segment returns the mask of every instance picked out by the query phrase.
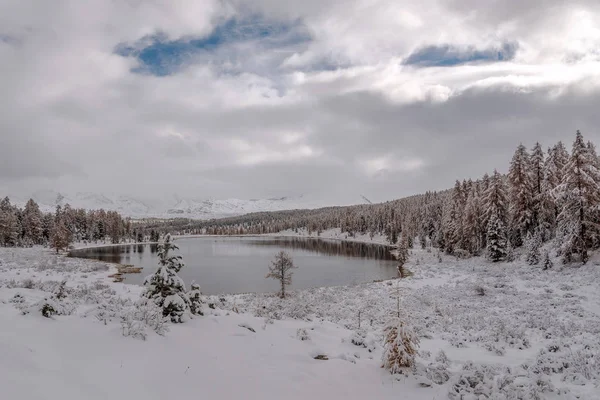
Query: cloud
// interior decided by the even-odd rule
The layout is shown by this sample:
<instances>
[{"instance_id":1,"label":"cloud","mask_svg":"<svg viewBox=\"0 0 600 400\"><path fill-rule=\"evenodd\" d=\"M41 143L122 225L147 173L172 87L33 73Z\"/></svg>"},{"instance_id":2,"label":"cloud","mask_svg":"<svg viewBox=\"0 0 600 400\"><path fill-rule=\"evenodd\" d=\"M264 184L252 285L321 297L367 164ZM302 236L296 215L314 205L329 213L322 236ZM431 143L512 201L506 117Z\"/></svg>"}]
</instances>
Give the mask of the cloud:
<instances>
[{"instance_id":1,"label":"cloud","mask_svg":"<svg viewBox=\"0 0 600 400\"><path fill-rule=\"evenodd\" d=\"M263 51L274 49L280 50L286 47L296 46L310 40L309 36L299 21L284 22L280 21L268 21L258 16L250 16L242 19L234 18L228 19L215 26L213 30L207 35L198 37L187 36L173 40L163 33L143 37L132 44L122 43L118 44L115 50L116 54L126 57L135 57L140 64L131 71L138 73L148 73L159 76L169 75L175 73L184 66L200 61L204 57L211 57L211 62L218 61L223 49L233 47L238 50L242 47L253 43Z\"/></svg>"},{"instance_id":2,"label":"cloud","mask_svg":"<svg viewBox=\"0 0 600 400\"><path fill-rule=\"evenodd\" d=\"M360 202L359 192L374 200L386 200L426 190L447 188L456 178L477 177L496 168L504 170L517 143L569 141L577 128L590 140L599 140L597 106L600 99L600 6L596 1L513 1L484 4L478 1L430 0L399 2L379 0L306 0L299 2L264 0L118 2L61 0L49 4L26 0L0 3L0 148L0 187L9 194L28 195L37 190L113 192L143 197L177 194L181 196L258 198L296 194L319 195L329 203Z\"/></svg>"},{"instance_id":3,"label":"cloud","mask_svg":"<svg viewBox=\"0 0 600 400\"><path fill-rule=\"evenodd\" d=\"M514 58L519 45L515 43L505 43L500 46L479 50L468 46L464 49L454 46L449 45L435 46L428 46L417 50L409 55L404 62L404 64L422 67L435 66L454 66L476 62L496 62L509 61Z\"/></svg>"}]
</instances>

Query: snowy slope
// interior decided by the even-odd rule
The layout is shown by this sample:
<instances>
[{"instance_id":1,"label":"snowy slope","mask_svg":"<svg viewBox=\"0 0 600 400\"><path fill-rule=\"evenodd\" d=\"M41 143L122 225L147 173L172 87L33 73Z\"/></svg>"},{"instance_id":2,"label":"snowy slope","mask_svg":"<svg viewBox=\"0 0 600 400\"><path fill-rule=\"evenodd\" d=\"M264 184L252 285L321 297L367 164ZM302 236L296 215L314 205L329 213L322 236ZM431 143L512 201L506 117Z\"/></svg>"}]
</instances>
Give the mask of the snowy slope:
<instances>
[{"instance_id":1,"label":"snowy slope","mask_svg":"<svg viewBox=\"0 0 600 400\"><path fill-rule=\"evenodd\" d=\"M58 205L63 206L67 204L74 208L99 209L117 211L123 215L135 218L153 217L162 218L169 218L178 217L206 219L240 215L253 212L272 211L295 209L318 208L329 204L304 196L244 200L240 199L206 199L182 198L174 195L163 199L146 199L142 200L134 197L87 192L79 192L72 194L47 190L34 192L30 197L34 199L44 212L53 212ZM13 203L23 207L28 199L9 196Z\"/></svg>"}]
</instances>

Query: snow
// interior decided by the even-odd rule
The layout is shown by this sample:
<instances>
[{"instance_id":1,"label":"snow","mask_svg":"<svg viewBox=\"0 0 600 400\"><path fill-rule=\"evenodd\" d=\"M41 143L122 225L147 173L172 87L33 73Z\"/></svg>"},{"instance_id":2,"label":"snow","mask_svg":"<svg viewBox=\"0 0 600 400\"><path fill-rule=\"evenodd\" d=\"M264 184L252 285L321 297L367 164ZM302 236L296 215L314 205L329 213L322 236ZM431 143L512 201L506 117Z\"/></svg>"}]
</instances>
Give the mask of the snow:
<instances>
[{"instance_id":1,"label":"snow","mask_svg":"<svg viewBox=\"0 0 600 400\"><path fill-rule=\"evenodd\" d=\"M410 278L344 287L331 287L292 292L285 301L268 294L209 296L204 301L204 316L196 317L183 324L168 324L169 331L158 334L146 324L138 327L144 340L124 336L121 320L130 318L143 288L114 282L108 277L114 268L106 263L57 256L45 248L0 249L0 383L6 399L61 398L65 400L118 398L135 399L161 399L182 396L227 399L231 398L290 399L324 398L329 399L457 399L480 398L600 399L600 254L594 254L588 266L564 268L557 259L549 272L521 261L493 264L481 258L461 260L443 254L441 264L435 251L414 249L406 266L413 274ZM381 367L384 324L396 313L400 294L400 312L422 341L414 370L394 377ZM45 318L30 307L50 297L65 278L70 314ZM336 238L336 232L324 233L320 236Z\"/></svg>"}]
</instances>

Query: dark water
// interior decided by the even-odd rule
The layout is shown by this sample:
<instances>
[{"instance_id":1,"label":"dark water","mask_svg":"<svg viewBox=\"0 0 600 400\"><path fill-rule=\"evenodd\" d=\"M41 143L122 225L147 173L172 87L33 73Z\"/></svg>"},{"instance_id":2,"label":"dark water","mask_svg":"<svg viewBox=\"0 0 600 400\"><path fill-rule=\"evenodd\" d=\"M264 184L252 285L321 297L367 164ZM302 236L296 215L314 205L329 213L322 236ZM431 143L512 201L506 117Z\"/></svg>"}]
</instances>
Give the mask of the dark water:
<instances>
[{"instance_id":1,"label":"dark water","mask_svg":"<svg viewBox=\"0 0 600 400\"><path fill-rule=\"evenodd\" d=\"M179 249L177 253L182 256L185 266L179 273L188 286L193 279L200 284L204 293L209 294L255 292L274 292L278 290L278 283L271 279L265 279L270 263L276 254L282 250L287 251L292 257L296 266L291 285L292 289L303 289L313 287L357 284L382 279L388 279L397 276L396 263L386 247L379 245L303 238L254 237L181 238L175 242ZM144 268L143 274L126 274L126 283L141 284L146 276L156 271L157 266L156 245L125 245L110 247L78 250L71 253L73 256L123 264L130 264Z\"/></svg>"}]
</instances>

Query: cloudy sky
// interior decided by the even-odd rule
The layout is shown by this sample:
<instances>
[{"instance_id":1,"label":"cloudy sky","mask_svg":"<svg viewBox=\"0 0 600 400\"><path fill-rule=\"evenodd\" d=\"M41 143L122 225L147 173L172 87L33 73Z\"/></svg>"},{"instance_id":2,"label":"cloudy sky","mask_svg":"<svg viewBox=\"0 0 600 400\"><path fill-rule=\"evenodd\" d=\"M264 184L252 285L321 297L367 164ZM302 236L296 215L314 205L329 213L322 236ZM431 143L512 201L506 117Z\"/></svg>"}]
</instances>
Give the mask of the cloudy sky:
<instances>
[{"instance_id":1,"label":"cloudy sky","mask_svg":"<svg viewBox=\"0 0 600 400\"><path fill-rule=\"evenodd\" d=\"M158 193L175 193L182 197L249 198L304 194L340 203L357 202L361 194L378 201L451 186L456 178L477 177L496 168L505 171L513 150L521 142L530 148L537 140L547 146L560 139L570 143L577 128L590 140L600 140L600 3L596 0L404 0L112 0L0 0L0 192L23 196L44 188L67 192L90 191L151 197Z\"/></svg>"}]
</instances>

